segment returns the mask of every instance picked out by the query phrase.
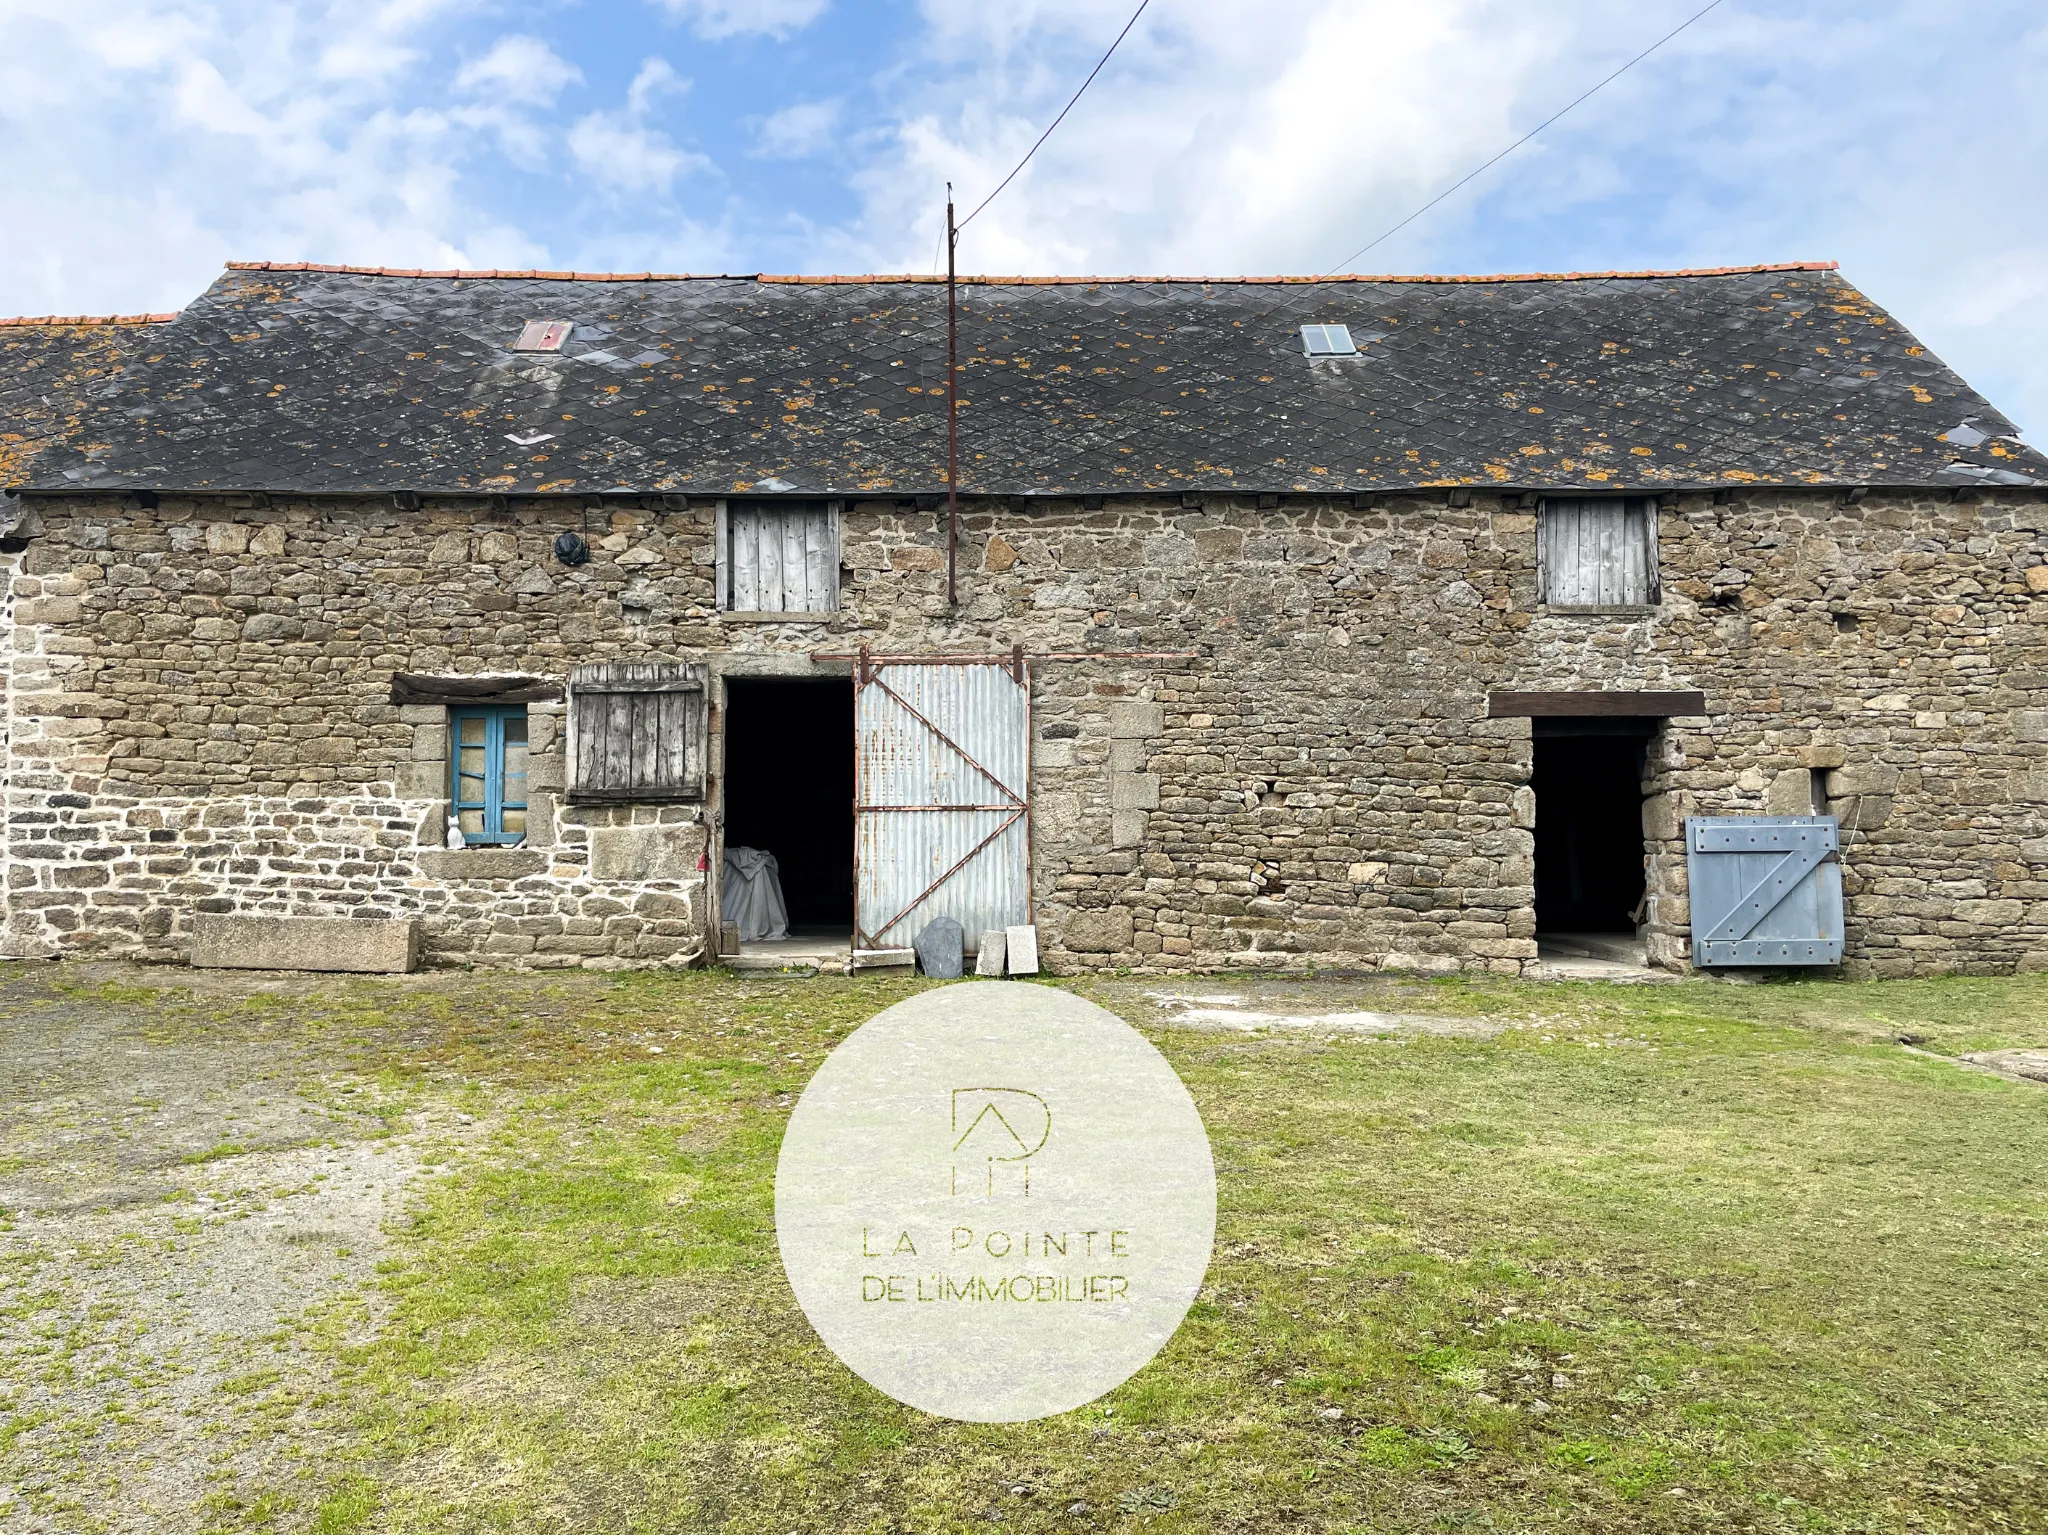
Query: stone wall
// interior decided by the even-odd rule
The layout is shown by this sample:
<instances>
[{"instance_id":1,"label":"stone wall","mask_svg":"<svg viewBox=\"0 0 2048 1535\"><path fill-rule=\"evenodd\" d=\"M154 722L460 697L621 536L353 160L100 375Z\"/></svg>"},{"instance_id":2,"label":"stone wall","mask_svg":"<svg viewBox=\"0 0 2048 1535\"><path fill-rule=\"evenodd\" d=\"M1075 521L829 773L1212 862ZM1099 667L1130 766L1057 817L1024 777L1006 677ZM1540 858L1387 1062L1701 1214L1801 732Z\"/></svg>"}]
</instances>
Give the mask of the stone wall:
<instances>
[{"instance_id":1,"label":"stone wall","mask_svg":"<svg viewBox=\"0 0 2048 1535\"><path fill-rule=\"evenodd\" d=\"M1489 689L1702 688L1710 716L1670 721L1651 749L1643 810L1652 952L1682 965L1687 939L1682 817L1805 809L1815 786L1846 822L1850 970L1881 975L2048 964L2048 511L2033 492L1845 498L1816 490L1740 490L1675 497L1661 515L1663 602L1645 611L1549 612L1537 602L1534 514L1510 498L1436 493L1385 500L1112 498L1102 507L968 502L959 612L946 609L941 517L904 501L855 501L845 514L841 613L821 624L735 622L713 611L712 504L672 498L442 500L401 512L385 500L39 499L41 530L13 573L7 802L7 951L177 954L196 910L419 914L436 959L533 964L691 962L707 922L704 813L692 807L593 810L556 803L561 759L548 708L536 706L533 830L522 850L439 852L448 743L442 714L388 704L391 673L562 675L579 661L710 658L715 666L854 649L1194 652L1193 659L1035 663L1033 839L1041 948L1051 968L1520 968L1534 956L1529 722L1483 718ZM587 532L594 558L565 568L549 552L565 527Z\"/></svg>"}]
</instances>

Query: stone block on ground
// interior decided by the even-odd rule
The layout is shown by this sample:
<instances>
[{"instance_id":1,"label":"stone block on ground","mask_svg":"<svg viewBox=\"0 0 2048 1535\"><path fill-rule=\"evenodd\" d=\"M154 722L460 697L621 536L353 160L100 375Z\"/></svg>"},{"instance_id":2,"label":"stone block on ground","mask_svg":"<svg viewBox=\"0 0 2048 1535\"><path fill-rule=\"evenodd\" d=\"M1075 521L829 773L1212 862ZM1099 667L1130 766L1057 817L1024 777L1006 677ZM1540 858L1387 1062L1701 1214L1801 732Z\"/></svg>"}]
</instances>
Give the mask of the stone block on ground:
<instances>
[{"instance_id":1,"label":"stone block on ground","mask_svg":"<svg viewBox=\"0 0 2048 1535\"><path fill-rule=\"evenodd\" d=\"M961 978L964 970L964 929L956 919L941 915L928 923L918 934L914 943L919 969L928 977L938 979Z\"/></svg>"},{"instance_id":2,"label":"stone block on ground","mask_svg":"<svg viewBox=\"0 0 2048 1535\"><path fill-rule=\"evenodd\" d=\"M268 969L352 973L408 973L418 968L422 928L418 918L378 919L202 914L194 917L190 962L196 968Z\"/></svg>"},{"instance_id":3,"label":"stone block on ground","mask_svg":"<svg viewBox=\"0 0 2048 1535\"><path fill-rule=\"evenodd\" d=\"M977 955L976 975L986 977L1001 977L1006 973L1007 943L1007 931L1003 929L992 929L982 934Z\"/></svg>"},{"instance_id":4,"label":"stone block on ground","mask_svg":"<svg viewBox=\"0 0 2048 1535\"><path fill-rule=\"evenodd\" d=\"M1006 968L1009 975L1034 975L1039 972L1038 949L1035 925L1010 926L1006 931Z\"/></svg>"}]
</instances>

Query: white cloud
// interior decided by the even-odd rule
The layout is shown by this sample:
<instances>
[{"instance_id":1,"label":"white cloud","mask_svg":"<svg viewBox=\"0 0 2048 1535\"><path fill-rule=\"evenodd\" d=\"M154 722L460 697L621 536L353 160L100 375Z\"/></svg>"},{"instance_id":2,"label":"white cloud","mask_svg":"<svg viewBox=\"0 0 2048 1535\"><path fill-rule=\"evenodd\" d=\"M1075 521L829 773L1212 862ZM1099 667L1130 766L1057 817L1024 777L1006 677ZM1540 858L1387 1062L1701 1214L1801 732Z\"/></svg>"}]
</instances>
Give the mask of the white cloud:
<instances>
[{"instance_id":1,"label":"white cloud","mask_svg":"<svg viewBox=\"0 0 2048 1535\"><path fill-rule=\"evenodd\" d=\"M51 0L0 0L9 46L0 52L0 140L8 145L10 196L19 207L47 210L33 239L0 240L0 313L114 312L177 309L214 279L224 259L313 259L429 266L546 264L545 248L462 197L459 168L475 144L439 109L410 107L404 96L428 24L452 7L429 0L373 6L339 0L99 0L88 6ZM351 61L333 55L340 21L364 50Z\"/></svg>"},{"instance_id":2,"label":"white cloud","mask_svg":"<svg viewBox=\"0 0 2048 1535\"><path fill-rule=\"evenodd\" d=\"M1515 135L1517 108L1551 81L1578 81L1588 72L1583 40L1551 14L1505 0L1444 0L1425 8L1400 0L1293 0L1251 8L1231 0L1190 0L1142 20L1098 82L1020 178L973 224L962 251L971 270L1298 272L1336 261L1365 238L1354 231L1391 220ZM1001 7L933 0L933 64L959 71L946 106L904 122L897 152L870 168L871 227L925 225L895 250L897 265L927 251L939 184L951 176L966 215L1028 149L1121 23L1097 6L1024 0ZM1588 32L1632 14L1632 0L1588 0L1579 19Z\"/></svg>"},{"instance_id":3,"label":"white cloud","mask_svg":"<svg viewBox=\"0 0 2048 1535\"><path fill-rule=\"evenodd\" d=\"M368 84L385 83L403 76L423 59L422 51L409 43L419 31L441 17L471 8L477 0L381 0L371 5L359 0L329 0L326 16L318 26L317 35L325 40L316 65L316 74L324 79L357 81Z\"/></svg>"},{"instance_id":4,"label":"white cloud","mask_svg":"<svg viewBox=\"0 0 2048 1535\"><path fill-rule=\"evenodd\" d=\"M840 99L795 103L772 114L761 123L758 135L758 153L775 158L803 158L818 154L831 147L836 140L844 105Z\"/></svg>"},{"instance_id":5,"label":"white cloud","mask_svg":"<svg viewBox=\"0 0 2048 1535\"><path fill-rule=\"evenodd\" d=\"M79 27L67 13L68 6L50 5L16 7L13 18L18 25L25 20L42 20L50 28L62 22L90 54L112 69L142 69L154 67L194 46L205 34L197 19L181 14L152 14L132 9L118 20L103 16L96 25ZM15 56L22 64L34 57L32 48L25 48ZM16 44L27 41L17 32Z\"/></svg>"},{"instance_id":6,"label":"white cloud","mask_svg":"<svg viewBox=\"0 0 2048 1535\"><path fill-rule=\"evenodd\" d=\"M525 34L501 36L485 54L465 62L455 75L453 88L470 99L449 111L451 119L466 128L491 136L509 160L523 170L538 172L548 168L553 134L543 117L565 88L584 79L579 68L559 56L542 40Z\"/></svg>"},{"instance_id":7,"label":"white cloud","mask_svg":"<svg viewBox=\"0 0 2048 1535\"><path fill-rule=\"evenodd\" d=\"M579 119L569 131L567 144L582 170L606 186L622 191L665 192L680 174L710 168L713 163L704 155L678 148L667 134L646 124L645 118L658 94L685 92L689 85L661 58L646 59L628 88L624 111L591 113Z\"/></svg>"},{"instance_id":8,"label":"white cloud","mask_svg":"<svg viewBox=\"0 0 2048 1535\"><path fill-rule=\"evenodd\" d=\"M177 69L171 97L184 123L218 134L229 134L258 139L281 137L278 125L244 99L235 87L231 86L209 59L195 58L183 61Z\"/></svg>"},{"instance_id":9,"label":"white cloud","mask_svg":"<svg viewBox=\"0 0 2048 1535\"><path fill-rule=\"evenodd\" d=\"M652 107L658 94L688 92L689 82L681 77L665 59L652 57L644 61L627 90L627 110L636 117L645 115Z\"/></svg>"},{"instance_id":10,"label":"white cloud","mask_svg":"<svg viewBox=\"0 0 2048 1535\"><path fill-rule=\"evenodd\" d=\"M683 171L709 167L708 158L678 149L666 135L614 113L593 113L577 121L568 134L568 143L580 167L602 183L625 191L665 191Z\"/></svg>"},{"instance_id":11,"label":"white cloud","mask_svg":"<svg viewBox=\"0 0 2048 1535\"><path fill-rule=\"evenodd\" d=\"M475 0L383 0L371 5L359 0L330 0L327 15L318 32L326 41L317 59L316 72L321 78L378 83L400 77L423 59L421 50L409 44L410 39L436 18L468 8Z\"/></svg>"},{"instance_id":12,"label":"white cloud","mask_svg":"<svg viewBox=\"0 0 2048 1535\"><path fill-rule=\"evenodd\" d=\"M688 22L699 36L712 40L753 33L782 38L807 26L828 8L829 0L651 0L676 19Z\"/></svg>"},{"instance_id":13,"label":"white cloud","mask_svg":"<svg viewBox=\"0 0 2048 1535\"><path fill-rule=\"evenodd\" d=\"M1721 8L1512 156L1362 259L1362 271L1476 271L1701 266L1830 256L1999 404L2048 437L2048 302L2039 250L2048 247L2048 204L2019 193L2018 168L2048 161L2048 115L2039 111L2038 81L2048 64L2048 15L2023 0L1997 0L1965 30L1940 8L1880 0L1856 12L1817 14L1795 0L1746 0ZM1059 132L962 239L964 270L1087 273L1313 273L1336 263L1529 129L1696 8L1689 0L1579 0L1569 7L1508 0L1179 0L1151 8ZM816 244L855 269L930 269L947 178L956 182L963 215L1007 173L1065 101L1127 14L1090 0L923 0L927 31L878 94L914 103L875 125L889 140L853 173L862 212Z\"/></svg>"},{"instance_id":14,"label":"white cloud","mask_svg":"<svg viewBox=\"0 0 2048 1535\"><path fill-rule=\"evenodd\" d=\"M464 64L453 81L457 90L529 106L550 106L566 86L583 80L581 70L558 55L542 40L528 35L512 34L501 37L485 55Z\"/></svg>"}]
</instances>

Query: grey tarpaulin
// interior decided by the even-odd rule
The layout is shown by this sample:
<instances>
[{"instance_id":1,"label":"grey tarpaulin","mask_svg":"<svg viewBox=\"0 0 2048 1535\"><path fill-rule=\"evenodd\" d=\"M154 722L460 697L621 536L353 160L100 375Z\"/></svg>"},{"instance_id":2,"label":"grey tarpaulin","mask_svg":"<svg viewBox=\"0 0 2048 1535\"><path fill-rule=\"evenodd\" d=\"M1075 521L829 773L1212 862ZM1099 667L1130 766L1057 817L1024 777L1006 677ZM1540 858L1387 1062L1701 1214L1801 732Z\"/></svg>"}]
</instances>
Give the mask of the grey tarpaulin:
<instances>
[{"instance_id":1,"label":"grey tarpaulin","mask_svg":"<svg viewBox=\"0 0 2048 1535\"><path fill-rule=\"evenodd\" d=\"M724 857L720 920L737 924L741 941L779 941L788 939L787 913L779 881L779 867L773 854L763 850L744 847L727 847Z\"/></svg>"},{"instance_id":2,"label":"grey tarpaulin","mask_svg":"<svg viewBox=\"0 0 2048 1535\"><path fill-rule=\"evenodd\" d=\"M510 704L557 700L563 696L561 683L529 676L467 677L439 677L395 672L392 679L390 702L395 705L425 705Z\"/></svg>"}]
</instances>

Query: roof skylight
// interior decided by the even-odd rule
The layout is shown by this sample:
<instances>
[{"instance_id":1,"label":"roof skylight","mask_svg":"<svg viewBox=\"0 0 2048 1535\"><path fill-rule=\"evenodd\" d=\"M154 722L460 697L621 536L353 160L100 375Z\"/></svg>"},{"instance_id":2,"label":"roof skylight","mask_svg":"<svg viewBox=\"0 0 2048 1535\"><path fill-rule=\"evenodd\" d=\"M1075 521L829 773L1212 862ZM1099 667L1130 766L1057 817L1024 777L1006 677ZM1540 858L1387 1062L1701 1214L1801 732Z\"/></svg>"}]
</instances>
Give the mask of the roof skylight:
<instances>
[{"instance_id":1,"label":"roof skylight","mask_svg":"<svg viewBox=\"0 0 2048 1535\"><path fill-rule=\"evenodd\" d=\"M527 322L510 350L524 352L559 351L573 328L572 322L564 320L533 320Z\"/></svg>"},{"instance_id":2,"label":"roof skylight","mask_svg":"<svg viewBox=\"0 0 2048 1535\"><path fill-rule=\"evenodd\" d=\"M1311 358L1324 357L1345 357L1359 355L1347 325L1338 324L1321 325L1304 325L1300 327L1305 355Z\"/></svg>"}]
</instances>

